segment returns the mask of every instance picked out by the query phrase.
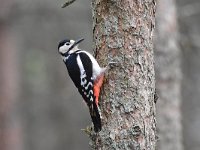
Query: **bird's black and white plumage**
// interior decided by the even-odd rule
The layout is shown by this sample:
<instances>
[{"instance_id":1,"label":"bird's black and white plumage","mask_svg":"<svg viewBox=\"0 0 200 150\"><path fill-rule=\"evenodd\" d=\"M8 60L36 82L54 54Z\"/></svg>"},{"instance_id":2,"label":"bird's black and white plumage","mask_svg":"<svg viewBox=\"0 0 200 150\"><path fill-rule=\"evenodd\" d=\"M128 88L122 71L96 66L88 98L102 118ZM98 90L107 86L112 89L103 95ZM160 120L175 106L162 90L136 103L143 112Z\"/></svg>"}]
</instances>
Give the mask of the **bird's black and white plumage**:
<instances>
[{"instance_id":1,"label":"bird's black and white plumage","mask_svg":"<svg viewBox=\"0 0 200 150\"><path fill-rule=\"evenodd\" d=\"M100 110L98 104L100 103L98 103L100 88L102 84L105 70L107 70L105 68L101 68L94 57L89 53L86 51L82 50L78 48L78 44L84 39L77 40L77 41L65 39L59 43L58 48L59 53L60 53L67 68L69 75L77 88L79 92L82 96L86 103L89 108L90 113L94 127L95 132L99 132L101 129L101 123Z\"/></svg>"}]
</instances>

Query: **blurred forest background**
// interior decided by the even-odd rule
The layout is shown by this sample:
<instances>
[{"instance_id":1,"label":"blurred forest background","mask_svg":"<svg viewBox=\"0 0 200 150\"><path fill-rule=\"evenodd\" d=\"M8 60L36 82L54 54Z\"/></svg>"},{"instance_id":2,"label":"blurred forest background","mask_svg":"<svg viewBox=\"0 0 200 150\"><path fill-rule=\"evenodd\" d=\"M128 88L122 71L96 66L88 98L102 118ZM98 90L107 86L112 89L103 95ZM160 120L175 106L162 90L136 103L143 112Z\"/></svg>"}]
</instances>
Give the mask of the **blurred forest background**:
<instances>
[{"instance_id":1,"label":"blurred forest background","mask_svg":"<svg viewBox=\"0 0 200 150\"><path fill-rule=\"evenodd\" d=\"M61 5L65 2L61 0L0 0L1 3L0 8L0 150L61 150L65 149L76 150L80 149L85 150L89 149L88 144L89 140L85 133L80 130L91 123L88 111L84 105L80 96L69 78L66 68L57 51L57 45L60 40L66 38L71 38L76 39L82 37L86 40L80 45L84 49L92 52L92 16L90 0L79 0L65 9L61 9ZM177 0L177 15L179 27L180 37L179 41L182 60L182 74L183 72L181 92L182 102L181 112L182 116L183 146L186 150L200 150L200 58L200 1L196 0Z\"/></svg>"}]
</instances>

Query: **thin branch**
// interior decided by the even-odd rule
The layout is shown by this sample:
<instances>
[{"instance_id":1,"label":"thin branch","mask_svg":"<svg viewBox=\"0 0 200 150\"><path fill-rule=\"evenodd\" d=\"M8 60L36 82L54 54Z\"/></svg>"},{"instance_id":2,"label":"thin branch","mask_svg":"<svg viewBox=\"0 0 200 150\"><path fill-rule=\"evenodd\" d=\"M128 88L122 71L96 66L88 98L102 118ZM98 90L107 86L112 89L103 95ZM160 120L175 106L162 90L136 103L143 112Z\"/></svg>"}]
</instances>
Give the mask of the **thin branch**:
<instances>
[{"instance_id":1,"label":"thin branch","mask_svg":"<svg viewBox=\"0 0 200 150\"><path fill-rule=\"evenodd\" d=\"M62 8L64 8L68 6L77 0L69 0L65 2L62 6Z\"/></svg>"}]
</instances>

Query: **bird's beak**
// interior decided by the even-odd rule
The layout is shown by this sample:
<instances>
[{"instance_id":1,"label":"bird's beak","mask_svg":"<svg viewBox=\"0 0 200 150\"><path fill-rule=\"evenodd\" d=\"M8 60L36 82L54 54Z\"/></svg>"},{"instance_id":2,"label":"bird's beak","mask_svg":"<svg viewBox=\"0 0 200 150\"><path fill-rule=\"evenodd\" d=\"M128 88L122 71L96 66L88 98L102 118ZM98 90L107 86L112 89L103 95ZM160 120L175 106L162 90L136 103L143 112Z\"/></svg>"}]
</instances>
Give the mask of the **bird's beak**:
<instances>
[{"instance_id":1,"label":"bird's beak","mask_svg":"<svg viewBox=\"0 0 200 150\"><path fill-rule=\"evenodd\" d=\"M73 45L70 47L68 51L69 51L75 47L77 45L85 39L82 38L80 39L75 41Z\"/></svg>"},{"instance_id":2,"label":"bird's beak","mask_svg":"<svg viewBox=\"0 0 200 150\"><path fill-rule=\"evenodd\" d=\"M74 47L84 40L83 38L76 40L74 44L73 43L73 47Z\"/></svg>"}]
</instances>

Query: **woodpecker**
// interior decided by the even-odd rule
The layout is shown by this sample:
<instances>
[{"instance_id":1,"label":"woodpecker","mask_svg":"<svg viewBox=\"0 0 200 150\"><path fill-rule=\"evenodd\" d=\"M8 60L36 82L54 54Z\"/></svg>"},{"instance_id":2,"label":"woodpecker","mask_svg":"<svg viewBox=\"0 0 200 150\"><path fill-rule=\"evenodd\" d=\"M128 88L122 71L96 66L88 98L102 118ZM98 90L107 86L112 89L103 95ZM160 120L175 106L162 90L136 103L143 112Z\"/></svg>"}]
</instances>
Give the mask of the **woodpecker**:
<instances>
[{"instance_id":1,"label":"woodpecker","mask_svg":"<svg viewBox=\"0 0 200 150\"><path fill-rule=\"evenodd\" d=\"M68 72L69 75L77 88L79 92L82 96L88 107L94 127L94 132L99 132L101 129L101 119L99 105L99 97L100 89L102 85L106 68L101 68L95 58L88 52L84 50L82 50L78 48L78 44L84 40L85 39L73 40L66 39L59 42L58 49L58 51L60 54L67 68Z\"/></svg>"}]
</instances>

